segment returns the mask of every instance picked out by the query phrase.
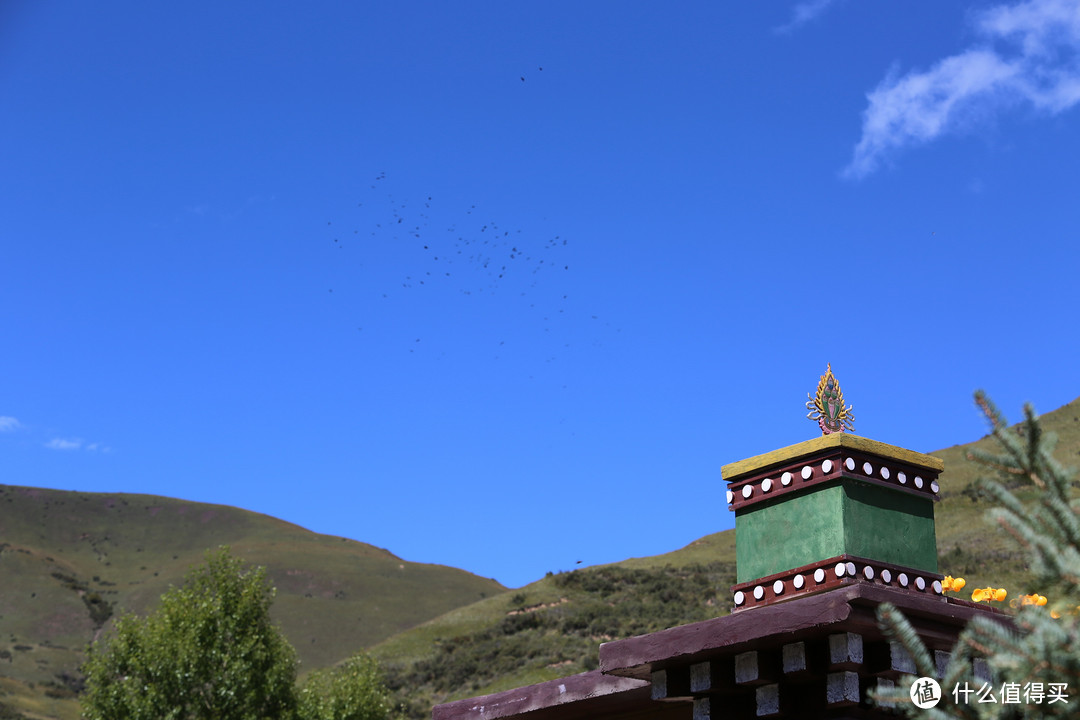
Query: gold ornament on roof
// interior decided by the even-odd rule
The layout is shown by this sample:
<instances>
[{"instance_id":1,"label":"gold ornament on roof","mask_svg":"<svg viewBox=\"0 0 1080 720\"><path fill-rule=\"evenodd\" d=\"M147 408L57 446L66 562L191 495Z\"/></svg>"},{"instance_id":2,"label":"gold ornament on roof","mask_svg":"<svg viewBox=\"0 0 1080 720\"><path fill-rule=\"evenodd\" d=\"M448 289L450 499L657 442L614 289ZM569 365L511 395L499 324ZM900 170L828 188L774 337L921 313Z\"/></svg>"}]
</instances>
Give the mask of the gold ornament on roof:
<instances>
[{"instance_id":1,"label":"gold ornament on roof","mask_svg":"<svg viewBox=\"0 0 1080 720\"><path fill-rule=\"evenodd\" d=\"M854 432L852 406L845 407L842 390L831 369L831 363L828 363L826 374L821 376L815 396L808 394L809 401L805 404L809 412L807 418L816 421L824 435L840 432Z\"/></svg>"}]
</instances>

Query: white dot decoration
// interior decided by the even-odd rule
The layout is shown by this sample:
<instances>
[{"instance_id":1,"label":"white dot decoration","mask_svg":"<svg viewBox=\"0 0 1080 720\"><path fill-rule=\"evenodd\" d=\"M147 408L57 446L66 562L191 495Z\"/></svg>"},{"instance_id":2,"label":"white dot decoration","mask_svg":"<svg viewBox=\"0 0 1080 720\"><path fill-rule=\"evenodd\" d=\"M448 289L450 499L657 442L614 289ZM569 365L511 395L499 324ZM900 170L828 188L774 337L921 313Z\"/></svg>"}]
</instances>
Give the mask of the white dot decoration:
<instances>
[{"instance_id":1,"label":"white dot decoration","mask_svg":"<svg viewBox=\"0 0 1080 720\"><path fill-rule=\"evenodd\" d=\"M797 574L793 579L793 587L798 590L803 588L805 584L805 580L802 574Z\"/></svg>"},{"instance_id":2,"label":"white dot decoration","mask_svg":"<svg viewBox=\"0 0 1080 720\"><path fill-rule=\"evenodd\" d=\"M883 479L888 480L890 477L890 471L888 468L883 466L880 470L880 473Z\"/></svg>"},{"instance_id":3,"label":"white dot decoration","mask_svg":"<svg viewBox=\"0 0 1080 720\"><path fill-rule=\"evenodd\" d=\"M822 462L821 467L822 472L827 474L832 471L833 464L831 460L826 459L826 460Z\"/></svg>"},{"instance_id":4,"label":"white dot decoration","mask_svg":"<svg viewBox=\"0 0 1080 720\"><path fill-rule=\"evenodd\" d=\"M863 567L863 573L867 580L873 580L875 576L874 570L870 565Z\"/></svg>"},{"instance_id":5,"label":"white dot decoration","mask_svg":"<svg viewBox=\"0 0 1080 720\"><path fill-rule=\"evenodd\" d=\"M898 576L898 581L902 587L906 587L909 585L909 581L908 576L904 573L900 573Z\"/></svg>"},{"instance_id":6,"label":"white dot decoration","mask_svg":"<svg viewBox=\"0 0 1080 720\"><path fill-rule=\"evenodd\" d=\"M914 481L915 487L920 489L922 488L924 484L924 480L919 476L915 476Z\"/></svg>"},{"instance_id":7,"label":"white dot decoration","mask_svg":"<svg viewBox=\"0 0 1080 720\"><path fill-rule=\"evenodd\" d=\"M836 565L834 570L837 577L839 578L844 576L846 572L846 567L845 563L841 562Z\"/></svg>"},{"instance_id":8,"label":"white dot decoration","mask_svg":"<svg viewBox=\"0 0 1080 720\"><path fill-rule=\"evenodd\" d=\"M916 577L915 582L917 589L921 591L925 590L926 584L925 579L921 577Z\"/></svg>"},{"instance_id":9,"label":"white dot decoration","mask_svg":"<svg viewBox=\"0 0 1080 720\"><path fill-rule=\"evenodd\" d=\"M900 484L906 484L907 482L907 478L906 474L902 471L898 473L897 477Z\"/></svg>"},{"instance_id":10,"label":"white dot decoration","mask_svg":"<svg viewBox=\"0 0 1080 720\"><path fill-rule=\"evenodd\" d=\"M729 489L726 493L726 499L728 504L732 504L732 503L734 499L734 493L730 490Z\"/></svg>"},{"instance_id":11,"label":"white dot decoration","mask_svg":"<svg viewBox=\"0 0 1080 720\"><path fill-rule=\"evenodd\" d=\"M755 599L760 601L763 597L765 592L763 587L759 585L754 588L753 593Z\"/></svg>"},{"instance_id":12,"label":"white dot decoration","mask_svg":"<svg viewBox=\"0 0 1080 720\"><path fill-rule=\"evenodd\" d=\"M744 499L748 499L752 496L753 489L751 485L745 485L742 490L742 495Z\"/></svg>"},{"instance_id":13,"label":"white dot decoration","mask_svg":"<svg viewBox=\"0 0 1080 720\"><path fill-rule=\"evenodd\" d=\"M812 467L808 466L804 466L801 471L801 476L804 480L808 480L812 477L813 471Z\"/></svg>"},{"instance_id":14,"label":"white dot decoration","mask_svg":"<svg viewBox=\"0 0 1080 720\"><path fill-rule=\"evenodd\" d=\"M822 567L815 570L814 577L815 582L820 583L824 582L825 578L825 571Z\"/></svg>"},{"instance_id":15,"label":"white dot decoration","mask_svg":"<svg viewBox=\"0 0 1080 720\"><path fill-rule=\"evenodd\" d=\"M788 472L784 472L781 477L781 484L786 487L790 485L793 479L792 473Z\"/></svg>"},{"instance_id":16,"label":"white dot decoration","mask_svg":"<svg viewBox=\"0 0 1080 720\"><path fill-rule=\"evenodd\" d=\"M848 471L855 471L856 461L852 458L848 457L844 462L844 465Z\"/></svg>"},{"instance_id":17,"label":"white dot decoration","mask_svg":"<svg viewBox=\"0 0 1080 720\"><path fill-rule=\"evenodd\" d=\"M856 567L853 562L846 562L847 574L851 576L855 576L856 572Z\"/></svg>"},{"instance_id":18,"label":"white dot decoration","mask_svg":"<svg viewBox=\"0 0 1080 720\"><path fill-rule=\"evenodd\" d=\"M881 578L885 584L891 583L892 578L890 570L886 569L882 569L881 574Z\"/></svg>"},{"instance_id":19,"label":"white dot decoration","mask_svg":"<svg viewBox=\"0 0 1080 720\"><path fill-rule=\"evenodd\" d=\"M868 462L864 462L863 467L862 465L864 474L868 475L873 475L873 466Z\"/></svg>"},{"instance_id":20,"label":"white dot decoration","mask_svg":"<svg viewBox=\"0 0 1080 720\"><path fill-rule=\"evenodd\" d=\"M742 605L745 601L745 594L741 591L739 591L734 594L734 601L736 605Z\"/></svg>"},{"instance_id":21,"label":"white dot decoration","mask_svg":"<svg viewBox=\"0 0 1080 720\"><path fill-rule=\"evenodd\" d=\"M782 580L776 580L773 584L772 588L775 595L781 595L784 589L784 584Z\"/></svg>"},{"instance_id":22,"label":"white dot decoration","mask_svg":"<svg viewBox=\"0 0 1080 720\"><path fill-rule=\"evenodd\" d=\"M769 478L767 478L762 481L762 491L767 493L771 490L773 486L773 481Z\"/></svg>"},{"instance_id":23,"label":"white dot decoration","mask_svg":"<svg viewBox=\"0 0 1080 720\"><path fill-rule=\"evenodd\" d=\"M936 481L932 481L930 485L930 488L932 492L936 494L939 492L940 488L939 483Z\"/></svg>"},{"instance_id":24,"label":"white dot decoration","mask_svg":"<svg viewBox=\"0 0 1080 720\"><path fill-rule=\"evenodd\" d=\"M936 579L932 584L933 592L940 595L942 592L942 583Z\"/></svg>"}]
</instances>

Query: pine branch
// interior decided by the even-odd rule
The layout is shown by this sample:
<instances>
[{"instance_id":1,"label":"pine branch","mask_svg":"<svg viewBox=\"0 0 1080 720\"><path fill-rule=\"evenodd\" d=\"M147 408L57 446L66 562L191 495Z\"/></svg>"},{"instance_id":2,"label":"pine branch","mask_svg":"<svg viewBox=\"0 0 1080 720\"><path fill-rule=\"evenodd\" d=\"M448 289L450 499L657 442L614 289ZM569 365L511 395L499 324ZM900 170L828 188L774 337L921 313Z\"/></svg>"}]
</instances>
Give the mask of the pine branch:
<instances>
[{"instance_id":1,"label":"pine branch","mask_svg":"<svg viewBox=\"0 0 1080 720\"><path fill-rule=\"evenodd\" d=\"M1054 497L1045 499L1044 506L1055 522L1053 527L1059 531L1062 543L1076 547L1080 542L1080 519L1068 502L1060 498Z\"/></svg>"},{"instance_id":2,"label":"pine branch","mask_svg":"<svg viewBox=\"0 0 1080 720\"><path fill-rule=\"evenodd\" d=\"M1025 475L1025 470L1016 468L1013 464L1013 457L1005 455L998 455L992 454L977 448L973 448L965 452L966 459L1000 472L1015 475Z\"/></svg>"},{"instance_id":3,"label":"pine branch","mask_svg":"<svg viewBox=\"0 0 1080 720\"><path fill-rule=\"evenodd\" d=\"M1041 491L1037 503L1024 503L1000 480L981 476L974 486L996 506L987 515L1007 532L1025 552L1032 568L1049 595L1049 585L1058 589L1053 605L1059 618L1052 617L1050 607L1021 606L1011 627L990 616L977 616L960 635L942 679L944 691L972 677L970 659L977 654L987 658L996 680L1013 683L1067 683L1070 689L1080 685L1080 617L1069 613L1080 604L1080 498L1073 498L1076 471L1058 464L1052 453L1057 440L1053 433L1043 431L1038 416L1029 404L1024 409L1024 422L1012 430L1003 415L981 390L974 398L986 418L1002 452L997 455L974 449L966 455L1013 485L1018 477ZM922 712L906 701L902 687L897 687L872 694L876 702L891 701L912 717L1006 717L1041 718L1053 715L1068 716L1076 709L1071 706L979 704L948 706L949 714L941 707ZM886 637L899 641L915 660L917 669L923 676L937 676L928 651L910 624L894 607L883 605L878 610L878 623Z\"/></svg>"},{"instance_id":4,"label":"pine branch","mask_svg":"<svg viewBox=\"0 0 1080 720\"><path fill-rule=\"evenodd\" d=\"M1022 434L1027 440L1027 453L1026 462L1023 467L1027 470L1034 484L1041 488L1045 487L1038 472L1042 464L1042 431L1038 421L1038 417L1029 402L1024 407L1025 417Z\"/></svg>"}]
</instances>

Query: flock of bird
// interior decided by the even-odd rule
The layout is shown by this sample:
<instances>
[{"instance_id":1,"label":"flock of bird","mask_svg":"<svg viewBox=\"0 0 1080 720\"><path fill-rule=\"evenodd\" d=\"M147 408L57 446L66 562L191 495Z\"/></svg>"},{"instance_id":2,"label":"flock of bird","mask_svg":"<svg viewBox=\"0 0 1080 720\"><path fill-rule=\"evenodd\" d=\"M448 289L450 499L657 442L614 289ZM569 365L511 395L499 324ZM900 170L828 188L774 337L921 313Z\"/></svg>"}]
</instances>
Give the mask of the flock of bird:
<instances>
[{"instance_id":1,"label":"flock of bird","mask_svg":"<svg viewBox=\"0 0 1080 720\"><path fill-rule=\"evenodd\" d=\"M542 237L491 220L482 221L476 204L448 212L436 206L432 196L403 199L390 192L385 173L380 173L368 184L368 191L358 203L360 222L343 233L329 220L333 247L343 251L348 246L365 247L385 261L379 294L387 301L398 293L443 290L468 296L501 294L526 304L544 324L544 333L550 333L554 321L565 316L569 294L565 280L570 269L568 240L559 235ZM399 273L396 280L386 276L390 272ZM499 339L498 346L505 345L505 339ZM391 267L405 269L389 271Z\"/></svg>"}]
</instances>

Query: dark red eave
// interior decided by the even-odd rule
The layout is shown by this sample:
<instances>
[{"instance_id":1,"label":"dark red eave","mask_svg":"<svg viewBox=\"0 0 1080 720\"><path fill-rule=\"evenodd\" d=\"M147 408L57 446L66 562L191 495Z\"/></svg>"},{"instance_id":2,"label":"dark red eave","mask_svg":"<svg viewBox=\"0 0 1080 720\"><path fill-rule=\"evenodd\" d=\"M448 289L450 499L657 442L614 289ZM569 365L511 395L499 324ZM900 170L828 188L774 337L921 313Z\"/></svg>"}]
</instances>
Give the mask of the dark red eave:
<instances>
[{"instance_id":1,"label":"dark red eave","mask_svg":"<svg viewBox=\"0 0 1080 720\"><path fill-rule=\"evenodd\" d=\"M630 678L606 676L596 670L584 673L498 693L466 699L435 706L432 713L433 720L488 720L525 715L531 720L587 718L610 714L626 717L629 713L658 707L663 711L667 706L650 701L650 683Z\"/></svg>"},{"instance_id":2,"label":"dark red eave","mask_svg":"<svg viewBox=\"0 0 1080 720\"><path fill-rule=\"evenodd\" d=\"M1007 620L1008 616L985 607L938 596L930 596L866 584L855 584L826 592L636 637L604 643L600 648L600 671L606 674L648 680L654 670L686 666L718 656L775 647L829 631L861 632L873 637L881 637L875 615L876 606L889 601L905 614L931 648L951 649L957 633L974 616L984 614Z\"/></svg>"}]
</instances>

